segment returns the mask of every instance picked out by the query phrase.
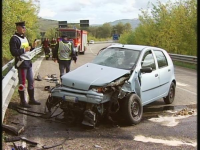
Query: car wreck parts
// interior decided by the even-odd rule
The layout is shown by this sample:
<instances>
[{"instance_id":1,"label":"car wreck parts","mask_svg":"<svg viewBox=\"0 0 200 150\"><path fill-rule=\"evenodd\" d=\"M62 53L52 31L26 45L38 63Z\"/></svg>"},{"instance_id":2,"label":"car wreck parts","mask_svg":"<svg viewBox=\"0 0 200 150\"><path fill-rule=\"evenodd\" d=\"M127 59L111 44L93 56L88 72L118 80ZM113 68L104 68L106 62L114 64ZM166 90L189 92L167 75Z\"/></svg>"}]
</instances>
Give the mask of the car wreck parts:
<instances>
[{"instance_id":1,"label":"car wreck parts","mask_svg":"<svg viewBox=\"0 0 200 150\"><path fill-rule=\"evenodd\" d=\"M129 83L128 84L128 79L130 78L129 74L127 74L123 76L110 83L105 87L101 88L96 87L96 92L101 93L103 93L104 97L108 96L109 95L111 97L105 98L109 100L97 104L95 103L79 101L78 99L70 100L70 96L66 96L66 95L61 98L61 97L52 96L52 93L49 96L46 102L46 106L49 112L51 113L54 108L59 106L63 111L64 112L64 116L63 120L64 120L71 124L81 123L88 126L94 127L99 124L102 119L106 118L112 122L112 123L116 123L115 122L112 118L113 114L121 114L124 116L121 118L125 118L127 119L125 121L129 124L135 124L139 123L142 117L143 111L143 110L140 98L134 93L131 93L126 87L123 91L123 86L127 87ZM59 91L58 87L56 87L50 92L55 92L54 90L58 90Z\"/></svg>"}]
</instances>

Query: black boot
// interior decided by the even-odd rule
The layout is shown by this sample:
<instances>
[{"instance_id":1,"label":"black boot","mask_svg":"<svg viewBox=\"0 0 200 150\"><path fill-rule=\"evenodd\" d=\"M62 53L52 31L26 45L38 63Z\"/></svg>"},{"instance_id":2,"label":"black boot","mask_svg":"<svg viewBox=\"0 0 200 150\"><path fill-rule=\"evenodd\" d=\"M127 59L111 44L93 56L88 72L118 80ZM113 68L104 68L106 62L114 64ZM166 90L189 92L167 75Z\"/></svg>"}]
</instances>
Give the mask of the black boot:
<instances>
[{"instance_id":1,"label":"black boot","mask_svg":"<svg viewBox=\"0 0 200 150\"><path fill-rule=\"evenodd\" d=\"M31 108L31 106L26 102L25 95L25 91L19 91L18 89L18 91L20 98L20 106L26 108Z\"/></svg>"},{"instance_id":2,"label":"black boot","mask_svg":"<svg viewBox=\"0 0 200 150\"><path fill-rule=\"evenodd\" d=\"M32 105L40 105L41 103L35 100L34 95L34 89L28 89L29 99L29 104Z\"/></svg>"}]
</instances>

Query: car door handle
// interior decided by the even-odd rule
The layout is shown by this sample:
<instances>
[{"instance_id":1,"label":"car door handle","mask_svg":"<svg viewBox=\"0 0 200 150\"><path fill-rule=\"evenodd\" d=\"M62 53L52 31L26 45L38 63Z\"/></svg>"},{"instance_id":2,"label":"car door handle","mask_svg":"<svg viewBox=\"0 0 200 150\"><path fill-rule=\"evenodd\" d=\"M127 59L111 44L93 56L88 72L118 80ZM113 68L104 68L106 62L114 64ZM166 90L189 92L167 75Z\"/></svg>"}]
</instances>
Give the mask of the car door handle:
<instances>
[{"instance_id":1,"label":"car door handle","mask_svg":"<svg viewBox=\"0 0 200 150\"><path fill-rule=\"evenodd\" d=\"M155 77L158 77L158 74L155 74Z\"/></svg>"},{"instance_id":2,"label":"car door handle","mask_svg":"<svg viewBox=\"0 0 200 150\"><path fill-rule=\"evenodd\" d=\"M168 69L168 72L172 70L170 69Z\"/></svg>"}]
</instances>

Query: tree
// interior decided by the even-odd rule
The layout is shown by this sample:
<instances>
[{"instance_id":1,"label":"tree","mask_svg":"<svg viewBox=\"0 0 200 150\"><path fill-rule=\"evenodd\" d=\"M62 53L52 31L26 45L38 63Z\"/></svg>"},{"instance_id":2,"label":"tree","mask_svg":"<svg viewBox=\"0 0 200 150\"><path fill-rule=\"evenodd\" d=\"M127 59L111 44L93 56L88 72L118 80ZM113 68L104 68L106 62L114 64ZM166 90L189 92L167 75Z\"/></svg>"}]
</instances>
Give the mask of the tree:
<instances>
[{"instance_id":1,"label":"tree","mask_svg":"<svg viewBox=\"0 0 200 150\"><path fill-rule=\"evenodd\" d=\"M45 38L46 37L50 39L55 38L55 34L57 31L57 29L55 28L51 28L47 30L45 34Z\"/></svg>"},{"instance_id":2,"label":"tree","mask_svg":"<svg viewBox=\"0 0 200 150\"><path fill-rule=\"evenodd\" d=\"M132 27L130 23L126 23L124 26L124 28L123 32L131 32L132 31Z\"/></svg>"},{"instance_id":3,"label":"tree","mask_svg":"<svg viewBox=\"0 0 200 150\"><path fill-rule=\"evenodd\" d=\"M104 23L102 27L101 28L101 38L104 38L111 37L111 33L112 29L111 25L108 23Z\"/></svg>"},{"instance_id":4,"label":"tree","mask_svg":"<svg viewBox=\"0 0 200 150\"><path fill-rule=\"evenodd\" d=\"M169 2L163 5L159 0L157 5L152 4L153 7L151 11L147 10L141 10L141 14L139 17L141 24L137 27L133 33L135 38L133 39L133 43L135 44L148 45L160 47L166 49L168 52L173 53L188 55L197 55L197 0L181 0L174 3Z\"/></svg>"},{"instance_id":5,"label":"tree","mask_svg":"<svg viewBox=\"0 0 200 150\"><path fill-rule=\"evenodd\" d=\"M30 42L34 41L34 39L38 37L39 33L38 32L37 7L33 4L31 0L26 1L18 0L12 1L14 0L3 0L2 7L2 43L3 57L3 61L2 65L3 65L13 58L12 57L9 50L9 41L11 37L14 33L16 28L15 26L15 22L24 21L26 21L26 27L27 31L26 34Z\"/></svg>"},{"instance_id":6,"label":"tree","mask_svg":"<svg viewBox=\"0 0 200 150\"><path fill-rule=\"evenodd\" d=\"M121 22L120 21L117 25L113 26L113 34L122 34L124 31L124 24Z\"/></svg>"}]
</instances>

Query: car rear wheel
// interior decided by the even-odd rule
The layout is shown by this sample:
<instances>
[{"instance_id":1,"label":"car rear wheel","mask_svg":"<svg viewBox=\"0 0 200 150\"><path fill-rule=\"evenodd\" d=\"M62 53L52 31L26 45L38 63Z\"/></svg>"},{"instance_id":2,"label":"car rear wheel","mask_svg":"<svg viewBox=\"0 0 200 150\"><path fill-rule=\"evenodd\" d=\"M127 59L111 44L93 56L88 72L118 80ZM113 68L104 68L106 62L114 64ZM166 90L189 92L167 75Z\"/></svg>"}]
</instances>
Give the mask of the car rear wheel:
<instances>
[{"instance_id":1,"label":"car rear wheel","mask_svg":"<svg viewBox=\"0 0 200 150\"><path fill-rule=\"evenodd\" d=\"M168 104L169 104L173 103L175 96L175 85L172 81L168 94L167 97L163 98L165 103Z\"/></svg>"},{"instance_id":2,"label":"car rear wheel","mask_svg":"<svg viewBox=\"0 0 200 150\"><path fill-rule=\"evenodd\" d=\"M135 94L131 94L127 96L124 103L123 107L123 111L124 117L125 118L127 123L132 125L133 124L137 124L141 121L143 114L143 107L141 101L141 99Z\"/></svg>"}]
</instances>

